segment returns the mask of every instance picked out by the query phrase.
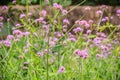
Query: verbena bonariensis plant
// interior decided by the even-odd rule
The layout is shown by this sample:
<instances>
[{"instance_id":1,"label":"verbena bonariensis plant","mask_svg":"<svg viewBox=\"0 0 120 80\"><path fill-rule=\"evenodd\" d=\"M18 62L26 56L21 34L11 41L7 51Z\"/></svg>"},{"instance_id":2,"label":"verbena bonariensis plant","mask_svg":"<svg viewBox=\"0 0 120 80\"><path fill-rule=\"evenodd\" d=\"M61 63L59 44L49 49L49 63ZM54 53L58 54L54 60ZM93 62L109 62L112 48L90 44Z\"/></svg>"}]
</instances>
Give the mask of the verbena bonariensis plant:
<instances>
[{"instance_id":1,"label":"verbena bonariensis plant","mask_svg":"<svg viewBox=\"0 0 120 80\"><path fill-rule=\"evenodd\" d=\"M49 15L46 10L41 10L39 14L39 17L35 19L31 18L32 14L28 12L27 14L23 13L21 14L19 18L20 22L16 24L15 23L16 28L13 28L12 34L9 34L5 40L1 40L0 43L0 79L3 80L119 80L120 78L120 73L119 69L120 65L120 48L119 43L120 45L119 39L120 31L119 33L120 27L120 25L116 26L109 23L102 26L100 26L100 22L102 21L105 23L109 21L109 18L102 18L103 11L101 10L97 11L96 14L100 16L100 21L99 19L98 24L95 25L93 20L89 20L87 21L78 19L73 26L70 26L70 22L65 16L70 12L66 10L60 4L54 3L53 6L54 11L54 15ZM3 26L3 22L2 22L4 18L0 15L0 30ZM111 32L110 34L104 32L105 28L109 28ZM91 9L88 7L84 9L88 11ZM119 11L118 9L117 14L119 17ZM20 30L21 27L25 28L23 29L25 30ZM112 26L112 31L111 29Z\"/></svg>"}]
</instances>

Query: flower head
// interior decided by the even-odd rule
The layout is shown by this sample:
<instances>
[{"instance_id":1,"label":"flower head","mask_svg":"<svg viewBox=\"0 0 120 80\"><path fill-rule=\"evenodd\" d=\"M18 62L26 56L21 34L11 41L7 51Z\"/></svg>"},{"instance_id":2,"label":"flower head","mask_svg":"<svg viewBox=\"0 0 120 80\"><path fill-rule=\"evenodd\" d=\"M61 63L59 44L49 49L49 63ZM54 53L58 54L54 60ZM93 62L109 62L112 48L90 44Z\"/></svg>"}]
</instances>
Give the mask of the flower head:
<instances>
[{"instance_id":1,"label":"flower head","mask_svg":"<svg viewBox=\"0 0 120 80\"><path fill-rule=\"evenodd\" d=\"M103 13L102 10L98 10L96 13L97 15L101 15Z\"/></svg>"},{"instance_id":2,"label":"flower head","mask_svg":"<svg viewBox=\"0 0 120 80\"><path fill-rule=\"evenodd\" d=\"M8 6L4 6L3 5L2 10L7 10L8 8Z\"/></svg>"},{"instance_id":3,"label":"flower head","mask_svg":"<svg viewBox=\"0 0 120 80\"><path fill-rule=\"evenodd\" d=\"M23 33L19 30L14 30L13 33L13 35L19 35Z\"/></svg>"},{"instance_id":4,"label":"flower head","mask_svg":"<svg viewBox=\"0 0 120 80\"><path fill-rule=\"evenodd\" d=\"M24 14L20 14L20 18L25 18L26 15L23 13Z\"/></svg>"},{"instance_id":5,"label":"flower head","mask_svg":"<svg viewBox=\"0 0 120 80\"><path fill-rule=\"evenodd\" d=\"M16 4L16 0L13 0L12 3L15 4Z\"/></svg>"},{"instance_id":6,"label":"flower head","mask_svg":"<svg viewBox=\"0 0 120 80\"><path fill-rule=\"evenodd\" d=\"M88 10L92 9L88 6L84 8L86 9L84 10Z\"/></svg>"},{"instance_id":7,"label":"flower head","mask_svg":"<svg viewBox=\"0 0 120 80\"><path fill-rule=\"evenodd\" d=\"M19 27L22 25L18 23L14 26Z\"/></svg>"},{"instance_id":8,"label":"flower head","mask_svg":"<svg viewBox=\"0 0 120 80\"><path fill-rule=\"evenodd\" d=\"M14 36L12 35L8 35L7 38L7 40L13 40L14 38Z\"/></svg>"},{"instance_id":9,"label":"flower head","mask_svg":"<svg viewBox=\"0 0 120 80\"><path fill-rule=\"evenodd\" d=\"M61 73L65 71L65 67L63 66L61 66L58 71L58 73Z\"/></svg>"},{"instance_id":10,"label":"flower head","mask_svg":"<svg viewBox=\"0 0 120 80\"><path fill-rule=\"evenodd\" d=\"M55 3L54 2L53 7L58 9L62 11L63 7L62 9L62 5Z\"/></svg>"},{"instance_id":11,"label":"flower head","mask_svg":"<svg viewBox=\"0 0 120 80\"><path fill-rule=\"evenodd\" d=\"M119 9L115 12L118 14L120 14L120 9Z\"/></svg>"},{"instance_id":12,"label":"flower head","mask_svg":"<svg viewBox=\"0 0 120 80\"><path fill-rule=\"evenodd\" d=\"M70 24L69 20L68 19L64 19L63 22L65 24Z\"/></svg>"},{"instance_id":13,"label":"flower head","mask_svg":"<svg viewBox=\"0 0 120 80\"><path fill-rule=\"evenodd\" d=\"M6 47L10 47L11 46L11 42L9 40L5 40L3 43Z\"/></svg>"},{"instance_id":14,"label":"flower head","mask_svg":"<svg viewBox=\"0 0 120 80\"><path fill-rule=\"evenodd\" d=\"M39 15L43 15L41 16L46 17L47 13L47 11L46 10L42 10Z\"/></svg>"},{"instance_id":15,"label":"flower head","mask_svg":"<svg viewBox=\"0 0 120 80\"><path fill-rule=\"evenodd\" d=\"M88 54L87 50L81 50L77 49L73 52L76 56L77 55L80 57L84 58L88 58Z\"/></svg>"},{"instance_id":16,"label":"flower head","mask_svg":"<svg viewBox=\"0 0 120 80\"><path fill-rule=\"evenodd\" d=\"M62 10L62 14L64 15L68 13L68 11L66 10Z\"/></svg>"},{"instance_id":17,"label":"flower head","mask_svg":"<svg viewBox=\"0 0 120 80\"><path fill-rule=\"evenodd\" d=\"M30 32L23 32L24 37L25 36L29 36L30 34Z\"/></svg>"}]
</instances>

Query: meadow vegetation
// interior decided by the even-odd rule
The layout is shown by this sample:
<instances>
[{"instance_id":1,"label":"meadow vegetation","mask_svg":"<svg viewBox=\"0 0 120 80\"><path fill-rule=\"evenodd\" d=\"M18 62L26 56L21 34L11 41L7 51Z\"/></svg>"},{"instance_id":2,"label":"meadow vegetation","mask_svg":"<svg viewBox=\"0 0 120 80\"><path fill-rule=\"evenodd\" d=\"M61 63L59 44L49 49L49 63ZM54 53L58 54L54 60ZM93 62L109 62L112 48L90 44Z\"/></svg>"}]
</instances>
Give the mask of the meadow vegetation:
<instances>
[{"instance_id":1,"label":"meadow vegetation","mask_svg":"<svg viewBox=\"0 0 120 80\"><path fill-rule=\"evenodd\" d=\"M95 24L93 20L87 20L79 19L74 22L74 25L70 26L70 21L66 17L69 12L69 11L65 10L63 6L57 3L53 3L54 12L53 16L49 15L46 10L41 9L39 13L39 17L35 19L32 18L32 13L29 12L23 13L18 17L20 22L14 25L16 26L12 28L12 31L10 31L9 22L9 18L7 21L8 24L5 26L9 29L8 30L9 35L7 36L5 40L0 40L0 79L3 80L120 80L120 25L114 25L109 22L109 20L113 18L107 17L103 18L102 15L105 11L101 10L96 11L96 15L100 15L100 20L99 22ZM2 31L4 19L4 17L0 16L0 30ZM116 14L120 19L120 9L116 10ZM85 10L90 11L90 7L86 7ZM3 10L7 9L7 7L3 6ZM100 23L105 23L101 26ZM106 6L103 7L106 8ZM62 19L60 18L63 17Z\"/></svg>"}]
</instances>

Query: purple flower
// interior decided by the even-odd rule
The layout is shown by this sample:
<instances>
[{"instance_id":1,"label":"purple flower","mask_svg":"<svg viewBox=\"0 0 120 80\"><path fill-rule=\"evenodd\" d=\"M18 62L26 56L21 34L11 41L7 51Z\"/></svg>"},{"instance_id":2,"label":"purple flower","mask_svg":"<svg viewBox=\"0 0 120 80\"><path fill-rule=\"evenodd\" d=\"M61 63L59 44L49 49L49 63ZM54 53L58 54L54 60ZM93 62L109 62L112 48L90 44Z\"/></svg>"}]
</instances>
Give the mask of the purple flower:
<instances>
[{"instance_id":1,"label":"purple flower","mask_svg":"<svg viewBox=\"0 0 120 80\"><path fill-rule=\"evenodd\" d=\"M75 23L76 24L80 24L80 20L76 20Z\"/></svg>"},{"instance_id":2,"label":"purple flower","mask_svg":"<svg viewBox=\"0 0 120 80\"><path fill-rule=\"evenodd\" d=\"M19 27L21 26L21 25L19 23L14 26Z\"/></svg>"},{"instance_id":3,"label":"purple flower","mask_svg":"<svg viewBox=\"0 0 120 80\"><path fill-rule=\"evenodd\" d=\"M80 25L85 27L86 29L90 27L90 25L86 20L82 20L80 21L76 21L76 23L78 23Z\"/></svg>"},{"instance_id":4,"label":"purple flower","mask_svg":"<svg viewBox=\"0 0 120 80\"><path fill-rule=\"evenodd\" d=\"M44 56L44 52L37 52L37 55L40 57Z\"/></svg>"},{"instance_id":5,"label":"purple flower","mask_svg":"<svg viewBox=\"0 0 120 80\"><path fill-rule=\"evenodd\" d=\"M96 39L95 37L93 41L95 45L99 46L102 41L103 40L99 37L96 37Z\"/></svg>"},{"instance_id":6,"label":"purple flower","mask_svg":"<svg viewBox=\"0 0 120 80\"><path fill-rule=\"evenodd\" d=\"M68 24L69 26L70 23L68 19L64 19L63 22L63 24Z\"/></svg>"},{"instance_id":7,"label":"purple flower","mask_svg":"<svg viewBox=\"0 0 120 80\"><path fill-rule=\"evenodd\" d=\"M45 31L46 30L47 33L49 29L49 26L47 25L42 25L42 27Z\"/></svg>"},{"instance_id":8,"label":"purple flower","mask_svg":"<svg viewBox=\"0 0 120 80\"><path fill-rule=\"evenodd\" d=\"M88 55L87 50L81 50L78 55L83 58L88 58Z\"/></svg>"},{"instance_id":9,"label":"purple flower","mask_svg":"<svg viewBox=\"0 0 120 80\"><path fill-rule=\"evenodd\" d=\"M54 41L50 41L49 44L50 46L54 46L55 44L55 42Z\"/></svg>"},{"instance_id":10,"label":"purple flower","mask_svg":"<svg viewBox=\"0 0 120 80\"><path fill-rule=\"evenodd\" d=\"M53 41L56 42L58 41L58 38L54 37L56 38L53 38Z\"/></svg>"},{"instance_id":11,"label":"purple flower","mask_svg":"<svg viewBox=\"0 0 120 80\"><path fill-rule=\"evenodd\" d=\"M109 49L107 46L101 45L101 49L103 52L107 52Z\"/></svg>"},{"instance_id":12,"label":"purple flower","mask_svg":"<svg viewBox=\"0 0 120 80\"><path fill-rule=\"evenodd\" d=\"M58 52L54 52L55 55L58 55Z\"/></svg>"},{"instance_id":13,"label":"purple flower","mask_svg":"<svg viewBox=\"0 0 120 80\"><path fill-rule=\"evenodd\" d=\"M53 7L57 7L58 5L59 4L55 3L54 2Z\"/></svg>"},{"instance_id":14,"label":"purple flower","mask_svg":"<svg viewBox=\"0 0 120 80\"><path fill-rule=\"evenodd\" d=\"M26 70L29 68L26 66L24 66L23 69Z\"/></svg>"},{"instance_id":15,"label":"purple flower","mask_svg":"<svg viewBox=\"0 0 120 80\"><path fill-rule=\"evenodd\" d=\"M102 5L101 4L100 9L108 9L108 6L104 5Z\"/></svg>"},{"instance_id":16,"label":"purple flower","mask_svg":"<svg viewBox=\"0 0 120 80\"><path fill-rule=\"evenodd\" d=\"M61 73L65 71L65 68L66 67L62 66L58 69L58 73Z\"/></svg>"},{"instance_id":17,"label":"purple flower","mask_svg":"<svg viewBox=\"0 0 120 80\"><path fill-rule=\"evenodd\" d=\"M48 0L43 0L48 3L50 1Z\"/></svg>"},{"instance_id":18,"label":"purple flower","mask_svg":"<svg viewBox=\"0 0 120 80\"><path fill-rule=\"evenodd\" d=\"M117 14L118 17L120 17L120 14Z\"/></svg>"},{"instance_id":19,"label":"purple flower","mask_svg":"<svg viewBox=\"0 0 120 80\"><path fill-rule=\"evenodd\" d=\"M28 49L31 45L28 41L26 46Z\"/></svg>"},{"instance_id":20,"label":"purple flower","mask_svg":"<svg viewBox=\"0 0 120 80\"><path fill-rule=\"evenodd\" d=\"M36 18L35 22L43 22L44 18L42 17L41 17L37 19Z\"/></svg>"},{"instance_id":21,"label":"purple flower","mask_svg":"<svg viewBox=\"0 0 120 80\"><path fill-rule=\"evenodd\" d=\"M96 13L97 15L101 15L103 12L104 11L98 10Z\"/></svg>"},{"instance_id":22,"label":"purple flower","mask_svg":"<svg viewBox=\"0 0 120 80\"><path fill-rule=\"evenodd\" d=\"M70 38L75 37L75 35L73 35L73 34L69 32L68 34Z\"/></svg>"},{"instance_id":23,"label":"purple flower","mask_svg":"<svg viewBox=\"0 0 120 80\"><path fill-rule=\"evenodd\" d=\"M10 18L7 18L8 23L10 20Z\"/></svg>"},{"instance_id":24,"label":"purple flower","mask_svg":"<svg viewBox=\"0 0 120 80\"><path fill-rule=\"evenodd\" d=\"M83 32L83 29L79 27L77 27L73 29L73 32L78 33L79 32Z\"/></svg>"},{"instance_id":25,"label":"purple flower","mask_svg":"<svg viewBox=\"0 0 120 80\"><path fill-rule=\"evenodd\" d=\"M0 21L2 21L4 19L1 15L0 17Z\"/></svg>"},{"instance_id":26,"label":"purple flower","mask_svg":"<svg viewBox=\"0 0 120 80\"><path fill-rule=\"evenodd\" d=\"M10 47L11 46L11 42L9 40L5 40L3 43L5 46Z\"/></svg>"},{"instance_id":27,"label":"purple flower","mask_svg":"<svg viewBox=\"0 0 120 80\"><path fill-rule=\"evenodd\" d=\"M7 6L3 6L2 9L3 10L7 10L9 8Z\"/></svg>"},{"instance_id":28,"label":"purple flower","mask_svg":"<svg viewBox=\"0 0 120 80\"><path fill-rule=\"evenodd\" d=\"M23 36L29 36L30 34L30 32L23 32Z\"/></svg>"},{"instance_id":29,"label":"purple flower","mask_svg":"<svg viewBox=\"0 0 120 80\"><path fill-rule=\"evenodd\" d=\"M77 49L73 52L75 54L73 55L78 55L80 51L81 50Z\"/></svg>"},{"instance_id":30,"label":"purple flower","mask_svg":"<svg viewBox=\"0 0 120 80\"><path fill-rule=\"evenodd\" d=\"M29 49L25 49L24 52L27 53L29 52Z\"/></svg>"},{"instance_id":31,"label":"purple flower","mask_svg":"<svg viewBox=\"0 0 120 80\"><path fill-rule=\"evenodd\" d=\"M101 18L103 19L100 21L105 22L107 21L106 18Z\"/></svg>"},{"instance_id":32,"label":"purple flower","mask_svg":"<svg viewBox=\"0 0 120 80\"><path fill-rule=\"evenodd\" d=\"M43 15L41 16L46 17L47 13L47 11L46 10L42 10L39 15Z\"/></svg>"},{"instance_id":33,"label":"purple flower","mask_svg":"<svg viewBox=\"0 0 120 80\"><path fill-rule=\"evenodd\" d=\"M86 25L84 25L87 30L90 26L90 24L86 23L84 24Z\"/></svg>"},{"instance_id":34,"label":"purple flower","mask_svg":"<svg viewBox=\"0 0 120 80\"><path fill-rule=\"evenodd\" d=\"M103 58L105 56L102 54L96 54L97 59Z\"/></svg>"},{"instance_id":35,"label":"purple flower","mask_svg":"<svg viewBox=\"0 0 120 80\"><path fill-rule=\"evenodd\" d=\"M63 8L61 7L63 6L56 3L55 4L54 2L53 7L62 11Z\"/></svg>"},{"instance_id":36,"label":"purple flower","mask_svg":"<svg viewBox=\"0 0 120 80\"><path fill-rule=\"evenodd\" d=\"M28 66L28 62L24 62L24 66Z\"/></svg>"},{"instance_id":37,"label":"purple flower","mask_svg":"<svg viewBox=\"0 0 120 80\"><path fill-rule=\"evenodd\" d=\"M13 33L13 35L21 35L23 33L19 30L14 30Z\"/></svg>"},{"instance_id":38,"label":"purple flower","mask_svg":"<svg viewBox=\"0 0 120 80\"><path fill-rule=\"evenodd\" d=\"M19 59L23 59L23 56L21 55L18 56Z\"/></svg>"},{"instance_id":39,"label":"purple flower","mask_svg":"<svg viewBox=\"0 0 120 80\"><path fill-rule=\"evenodd\" d=\"M67 30L67 25L63 25L62 27L64 32L68 31Z\"/></svg>"},{"instance_id":40,"label":"purple flower","mask_svg":"<svg viewBox=\"0 0 120 80\"><path fill-rule=\"evenodd\" d=\"M84 8L86 9L84 10L88 10L92 9L88 6Z\"/></svg>"},{"instance_id":41,"label":"purple flower","mask_svg":"<svg viewBox=\"0 0 120 80\"><path fill-rule=\"evenodd\" d=\"M54 20L54 23L57 24L59 22L56 20Z\"/></svg>"},{"instance_id":42,"label":"purple flower","mask_svg":"<svg viewBox=\"0 0 120 80\"><path fill-rule=\"evenodd\" d=\"M88 54L87 50L81 50L77 49L73 52L74 54L86 59L87 57L88 59Z\"/></svg>"},{"instance_id":43,"label":"purple flower","mask_svg":"<svg viewBox=\"0 0 120 80\"><path fill-rule=\"evenodd\" d=\"M27 15L30 17L32 14L30 11Z\"/></svg>"},{"instance_id":44,"label":"purple flower","mask_svg":"<svg viewBox=\"0 0 120 80\"><path fill-rule=\"evenodd\" d=\"M95 22L93 20L89 20L88 22L89 24L93 24Z\"/></svg>"},{"instance_id":45,"label":"purple flower","mask_svg":"<svg viewBox=\"0 0 120 80\"><path fill-rule=\"evenodd\" d=\"M115 12L118 14L120 14L120 9L119 9Z\"/></svg>"},{"instance_id":46,"label":"purple flower","mask_svg":"<svg viewBox=\"0 0 120 80\"><path fill-rule=\"evenodd\" d=\"M102 38L106 38L106 37L105 33L99 32L101 33L97 33L98 36Z\"/></svg>"},{"instance_id":47,"label":"purple flower","mask_svg":"<svg viewBox=\"0 0 120 80\"><path fill-rule=\"evenodd\" d=\"M107 20L109 20L109 18L107 17L104 18Z\"/></svg>"},{"instance_id":48,"label":"purple flower","mask_svg":"<svg viewBox=\"0 0 120 80\"><path fill-rule=\"evenodd\" d=\"M69 38L70 41L75 42L77 41L76 38Z\"/></svg>"},{"instance_id":49,"label":"purple flower","mask_svg":"<svg viewBox=\"0 0 120 80\"><path fill-rule=\"evenodd\" d=\"M7 40L13 40L14 38L14 36L12 35L8 35L7 38Z\"/></svg>"},{"instance_id":50,"label":"purple flower","mask_svg":"<svg viewBox=\"0 0 120 80\"><path fill-rule=\"evenodd\" d=\"M36 42L34 45L35 48L38 48L38 44Z\"/></svg>"},{"instance_id":51,"label":"purple flower","mask_svg":"<svg viewBox=\"0 0 120 80\"><path fill-rule=\"evenodd\" d=\"M24 14L20 14L20 18L25 18L26 15L23 13Z\"/></svg>"},{"instance_id":52,"label":"purple flower","mask_svg":"<svg viewBox=\"0 0 120 80\"><path fill-rule=\"evenodd\" d=\"M54 32L55 36L58 38L63 36L63 34L59 32Z\"/></svg>"},{"instance_id":53,"label":"purple flower","mask_svg":"<svg viewBox=\"0 0 120 80\"><path fill-rule=\"evenodd\" d=\"M89 34L93 31L89 30L86 30L88 31L85 33Z\"/></svg>"},{"instance_id":54,"label":"purple flower","mask_svg":"<svg viewBox=\"0 0 120 80\"><path fill-rule=\"evenodd\" d=\"M111 16L110 19L112 20L114 17L115 16Z\"/></svg>"},{"instance_id":55,"label":"purple flower","mask_svg":"<svg viewBox=\"0 0 120 80\"><path fill-rule=\"evenodd\" d=\"M82 20L78 22L80 23L79 24L83 26L87 24L87 21L86 20Z\"/></svg>"},{"instance_id":56,"label":"purple flower","mask_svg":"<svg viewBox=\"0 0 120 80\"><path fill-rule=\"evenodd\" d=\"M62 10L62 14L65 15L69 12L66 10Z\"/></svg>"},{"instance_id":57,"label":"purple flower","mask_svg":"<svg viewBox=\"0 0 120 80\"><path fill-rule=\"evenodd\" d=\"M110 43L106 45L110 48L112 48L112 44L111 45Z\"/></svg>"},{"instance_id":58,"label":"purple flower","mask_svg":"<svg viewBox=\"0 0 120 80\"><path fill-rule=\"evenodd\" d=\"M16 0L13 0L12 3L15 4L16 4Z\"/></svg>"}]
</instances>

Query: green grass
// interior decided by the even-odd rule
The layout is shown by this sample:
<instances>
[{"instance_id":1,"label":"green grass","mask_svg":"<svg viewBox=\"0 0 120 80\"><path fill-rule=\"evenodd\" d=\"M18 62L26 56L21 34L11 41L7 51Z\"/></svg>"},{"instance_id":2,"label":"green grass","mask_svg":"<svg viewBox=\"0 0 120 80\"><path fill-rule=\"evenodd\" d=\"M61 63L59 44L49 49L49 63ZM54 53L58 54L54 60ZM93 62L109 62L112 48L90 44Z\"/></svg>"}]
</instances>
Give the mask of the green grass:
<instances>
[{"instance_id":1,"label":"green grass","mask_svg":"<svg viewBox=\"0 0 120 80\"><path fill-rule=\"evenodd\" d=\"M84 32L77 33L75 36L78 40L74 42L67 39L69 39L69 32L74 28L78 25L77 24L73 25L68 31L64 32L62 30L63 23L60 19L62 15L63 16L59 10L54 11L59 13L55 13L54 17L52 18L48 13L46 17L48 21L45 20L47 25L51 25L53 26L49 26L49 31L42 29L43 23L35 23L35 20L32 19L32 22L27 21L26 18L20 19L21 23L21 24L25 24L21 27L24 27L24 31L22 32L29 31L31 35L22 37L17 41L11 40L11 46L9 47L5 46L2 42L0 45L1 46L0 51L0 79L3 80L120 80L120 61L119 56L120 48L119 44L117 44L113 43L114 39L118 37L115 35L115 31L111 30L111 34L107 33L106 32L107 36L105 39L109 39L107 41L103 39L100 44L103 45L111 44L113 48L108 51L112 53L108 56L105 56L106 53L99 48L102 46L96 46L93 40L99 36L95 34L90 34L84 38L83 35L86 30L85 28ZM87 49L88 56L86 59L74 54L74 51L77 49L82 50ZM116 31L117 29L116 25L106 24L103 26L94 26L94 28L97 28L98 32L104 32L104 30L110 26L115 29ZM56 35L55 36L54 32L58 31L63 34L63 36L59 38L57 42L53 46L49 45L49 44ZM61 73L58 73L60 66L64 66L66 70ZM98 54L103 54L104 56L99 58L99 59L95 56ZM27 47L28 52L25 51L25 48L29 42L30 44L31 45ZM38 55L37 52L43 52L43 55ZM54 23L54 20L58 20L58 24ZM17 38L17 35L14 35L15 39ZM23 63L25 62L29 63L26 65ZM91 41L89 42L86 40L90 39ZM39 46L35 47L35 45L36 44ZM42 33L43 34L45 35L43 37ZM35 34L36 32L37 36ZM57 53L57 54L54 53L58 52ZM24 68L28 67L27 68L27 69ZM111 29L110 27L108 28Z\"/></svg>"}]
</instances>

